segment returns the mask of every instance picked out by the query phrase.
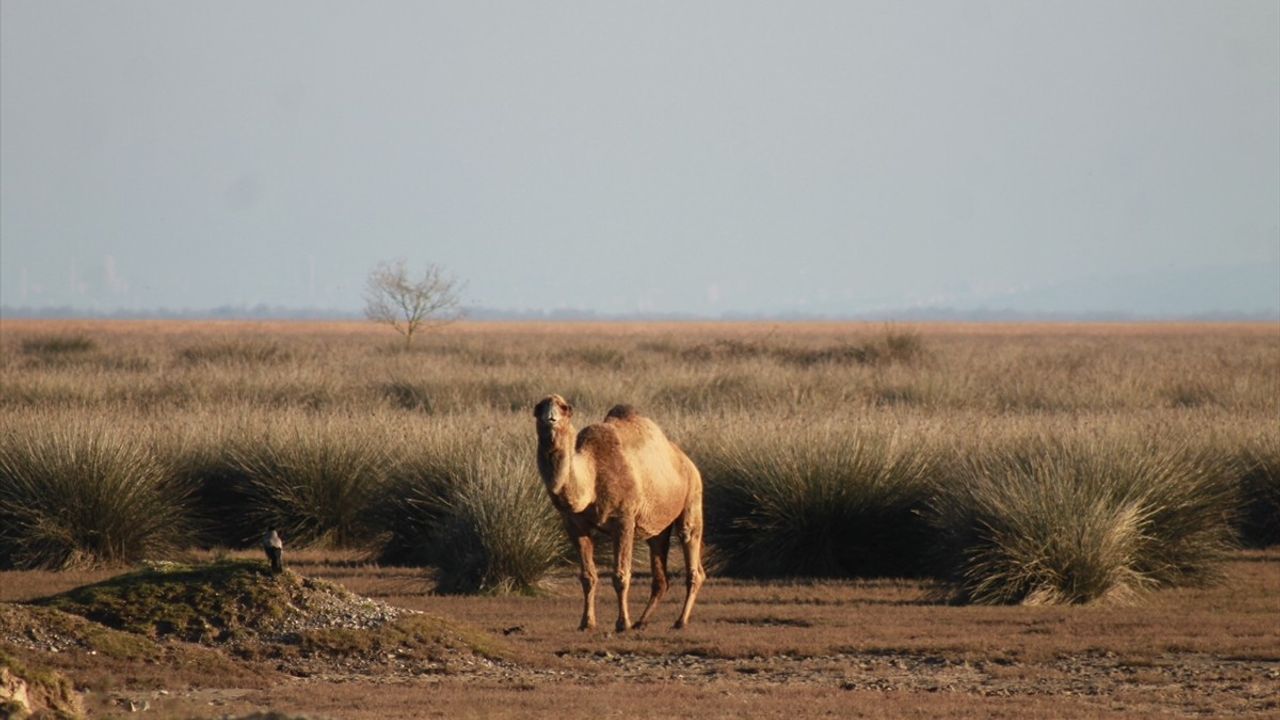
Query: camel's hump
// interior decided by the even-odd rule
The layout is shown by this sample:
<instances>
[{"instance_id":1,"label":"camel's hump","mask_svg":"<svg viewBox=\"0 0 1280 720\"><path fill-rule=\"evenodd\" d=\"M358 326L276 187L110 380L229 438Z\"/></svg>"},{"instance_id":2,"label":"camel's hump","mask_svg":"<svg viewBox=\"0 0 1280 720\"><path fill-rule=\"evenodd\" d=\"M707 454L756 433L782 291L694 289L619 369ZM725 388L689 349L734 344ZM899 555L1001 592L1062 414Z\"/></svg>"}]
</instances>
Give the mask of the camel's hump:
<instances>
[{"instance_id":1,"label":"camel's hump","mask_svg":"<svg viewBox=\"0 0 1280 720\"><path fill-rule=\"evenodd\" d=\"M606 414L606 419L613 418L621 420L628 420L642 416L637 409L628 404L619 404L612 407Z\"/></svg>"}]
</instances>

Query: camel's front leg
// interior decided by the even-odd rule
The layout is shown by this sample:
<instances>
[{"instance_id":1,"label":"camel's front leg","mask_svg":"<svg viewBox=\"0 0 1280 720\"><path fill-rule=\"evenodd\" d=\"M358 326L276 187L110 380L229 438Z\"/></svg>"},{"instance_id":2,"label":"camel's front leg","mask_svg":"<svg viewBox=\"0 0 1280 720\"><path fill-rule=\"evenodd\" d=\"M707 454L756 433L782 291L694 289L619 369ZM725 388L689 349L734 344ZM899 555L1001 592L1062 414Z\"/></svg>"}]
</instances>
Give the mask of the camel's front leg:
<instances>
[{"instance_id":1,"label":"camel's front leg","mask_svg":"<svg viewBox=\"0 0 1280 720\"><path fill-rule=\"evenodd\" d=\"M630 626L630 621L628 605L628 595L631 577L631 567L635 528L634 521L620 522L614 537L614 587L618 598L619 612L616 627L618 632L626 631Z\"/></svg>"},{"instance_id":2,"label":"camel's front leg","mask_svg":"<svg viewBox=\"0 0 1280 720\"><path fill-rule=\"evenodd\" d=\"M580 579L583 591L584 601L583 611L579 629L584 630L594 629L596 625L595 606L595 601L597 582L598 577L594 559L594 545L590 532L579 532L571 528L570 533L576 541L580 558Z\"/></svg>"}]
</instances>

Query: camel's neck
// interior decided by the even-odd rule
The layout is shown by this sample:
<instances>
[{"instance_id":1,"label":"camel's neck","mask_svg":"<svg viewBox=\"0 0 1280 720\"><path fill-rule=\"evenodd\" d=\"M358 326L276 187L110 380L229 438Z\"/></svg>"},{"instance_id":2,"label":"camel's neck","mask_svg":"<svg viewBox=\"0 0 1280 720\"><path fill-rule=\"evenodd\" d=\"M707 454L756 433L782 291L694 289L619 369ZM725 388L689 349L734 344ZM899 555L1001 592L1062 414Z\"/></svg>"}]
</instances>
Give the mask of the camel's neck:
<instances>
[{"instance_id":1,"label":"camel's neck","mask_svg":"<svg viewBox=\"0 0 1280 720\"><path fill-rule=\"evenodd\" d=\"M538 435L538 461L540 473L551 497L560 509L575 512L583 512L595 499L594 472L589 459L575 452L576 431L570 424L549 432L540 427Z\"/></svg>"}]
</instances>

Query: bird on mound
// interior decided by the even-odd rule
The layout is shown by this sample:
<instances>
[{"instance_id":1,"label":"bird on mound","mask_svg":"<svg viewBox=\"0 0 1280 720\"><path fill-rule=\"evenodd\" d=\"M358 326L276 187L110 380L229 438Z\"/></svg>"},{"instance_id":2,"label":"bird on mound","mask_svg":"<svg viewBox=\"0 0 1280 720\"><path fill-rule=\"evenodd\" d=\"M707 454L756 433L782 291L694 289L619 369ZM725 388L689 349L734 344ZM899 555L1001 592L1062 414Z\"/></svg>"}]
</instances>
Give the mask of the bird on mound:
<instances>
[{"instance_id":1,"label":"bird on mound","mask_svg":"<svg viewBox=\"0 0 1280 720\"><path fill-rule=\"evenodd\" d=\"M269 561L272 573L280 573L284 571L283 558L283 544L281 539L275 528L271 528L264 536L262 542L263 549Z\"/></svg>"}]
</instances>

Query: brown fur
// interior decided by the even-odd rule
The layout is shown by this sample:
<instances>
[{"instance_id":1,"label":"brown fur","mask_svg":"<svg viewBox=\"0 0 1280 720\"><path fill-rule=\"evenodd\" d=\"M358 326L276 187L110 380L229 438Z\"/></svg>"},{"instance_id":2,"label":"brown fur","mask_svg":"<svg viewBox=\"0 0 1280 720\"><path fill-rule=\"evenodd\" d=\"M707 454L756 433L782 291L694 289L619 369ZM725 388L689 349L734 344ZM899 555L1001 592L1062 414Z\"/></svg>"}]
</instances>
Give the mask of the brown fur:
<instances>
[{"instance_id":1,"label":"brown fur","mask_svg":"<svg viewBox=\"0 0 1280 720\"><path fill-rule=\"evenodd\" d=\"M608 412L604 421L575 432L571 420L573 409L561 396L553 395L542 400L533 408L537 426L539 469L553 503L564 518L567 532L579 551L584 605L580 629L595 628L595 594L597 583L592 533L599 530L611 536L614 547L614 586L618 596L619 612L616 627L619 631L644 625L668 588L666 569L672 531L678 531L686 562L686 598L676 628L686 626L699 589L706 575L700 558L703 529L701 476L691 460L663 434L657 425L628 405L617 405ZM636 624L631 626L627 598L630 584L632 550L636 538L649 542L653 580L649 601Z\"/></svg>"}]
</instances>

